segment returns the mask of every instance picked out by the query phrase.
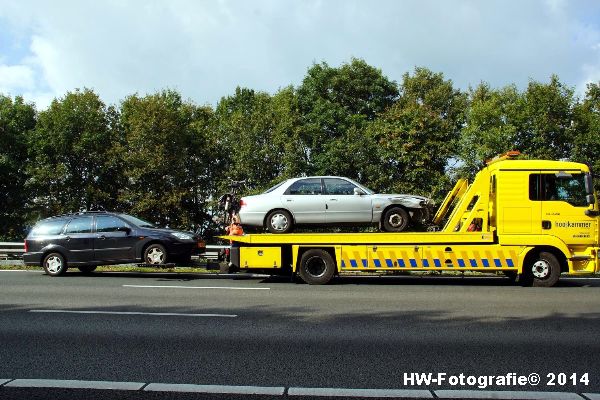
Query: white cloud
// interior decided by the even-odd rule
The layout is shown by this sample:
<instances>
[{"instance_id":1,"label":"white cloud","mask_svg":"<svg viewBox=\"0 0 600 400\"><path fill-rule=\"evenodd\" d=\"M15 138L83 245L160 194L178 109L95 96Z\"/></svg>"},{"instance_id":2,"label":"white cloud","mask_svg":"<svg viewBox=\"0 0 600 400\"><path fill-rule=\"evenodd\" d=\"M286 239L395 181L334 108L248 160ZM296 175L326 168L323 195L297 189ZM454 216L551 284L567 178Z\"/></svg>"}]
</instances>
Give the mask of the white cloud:
<instances>
[{"instance_id":1,"label":"white cloud","mask_svg":"<svg viewBox=\"0 0 600 400\"><path fill-rule=\"evenodd\" d=\"M199 103L216 103L220 97L232 93L237 85L273 92L289 84L299 84L312 61L337 65L353 56L362 58L396 80L416 65L442 72L462 88L485 80L496 86L514 83L524 87L530 78L544 81L554 72L568 85L577 86L590 79L597 79L600 57L591 47L600 42L598 21L586 21L586 15L599 15L600 7L591 2L566 2L561 0L519 1L376 1L346 0L312 1L270 0L205 2L192 0L158 1L118 1L88 2L60 0L49 2L0 0L0 38L6 29L15 37L27 40L28 56L5 60L5 66L31 71L26 86L11 88L41 99L48 99L48 93L59 96L78 87L88 87L97 91L106 102L113 103L136 91L142 94L170 87ZM5 78L0 69L0 82Z\"/></svg>"},{"instance_id":2,"label":"white cloud","mask_svg":"<svg viewBox=\"0 0 600 400\"><path fill-rule=\"evenodd\" d=\"M33 69L25 65L4 65L0 64L0 92L12 93L14 91L31 90L34 86L34 74Z\"/></svg>"}]
</instances>

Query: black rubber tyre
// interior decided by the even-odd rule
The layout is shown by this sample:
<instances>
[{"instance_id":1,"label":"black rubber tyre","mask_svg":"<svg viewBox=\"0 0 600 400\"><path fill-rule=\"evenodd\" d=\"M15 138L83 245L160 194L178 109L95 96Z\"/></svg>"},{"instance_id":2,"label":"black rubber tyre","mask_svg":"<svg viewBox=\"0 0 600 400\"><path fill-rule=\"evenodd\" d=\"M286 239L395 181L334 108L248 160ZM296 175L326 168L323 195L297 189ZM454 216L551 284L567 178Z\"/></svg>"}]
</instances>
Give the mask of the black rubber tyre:
<instances>
[{"instance_id":1,"label":"black rubber tyre","mask_svg":"<svg viewBox=\"0 0 600 400\"><path fill-rule=\"evenodd\" d=\"M84 274L90 274L96 270L97 266L81 266L77 268Z\"/></svg>"},{"instance_id":2,"label":"black rubber tyre","mask_svg":"<svg viewBox=\"0 0 600 400\"><path fill-rule=\"evenodd\" d=\"M410 216L406 210L400 207L392 207L386 210L382 218L382 225L383 231L390 232L400 232L404 231L407 227L410 221Z\"/></svg>"},{"instance_id":3,"label":"black rubber tyre","mask_svg":"<svg viewBox=\"0 0 600 400\"><path fill-rule=\"evenodd\" d=\"M61 254L56 252L54 253L50 253L45 256L42 262L42 266L48 276L53 276L53 277L62 275L66 272L68 268L67 263L65 257Z\"/></svg>"},{"instance_id":4,"label":"black rubber tyre","mask_svg":"<svg viewBox=\"0 0 600 400\"><path fill-rule=\"evenodd\" d=\"M162 265L166 264L168 256L165 248L162 244L155 243L148 246L144 251L143 257L143 261L145 264Z\"/></svg>"},{"instance_id":5,"label":"black rubber tyre","mask_svg":"<svg viewBox=\"0 0 600 400\"><path fill-rule=\"evenodd\" d=\"M336 270L336 266L333 257L327 251L320 249L311 249L304 252L300 260L299 275L306 283L313 285L319 285L328 283L333 276Z\"/></svg>"},{"instance_id":6,"label":"black rubber tyre","mask_svg":"<svg viewBox=\"0 0 600 400\"><path fill-rule=\"evenodd\" d=\"M555 255L549 252L542 251L537 255L529 260L528 264L524 266L523 273L521 277L521 282L524 286L545 287L552 287L557 283L560 277L561 271L560 263Z\"/></svg>"},{"instance_id":7,"label":"black rubber tyre","mask_svg":"<svg viewBox=\"0 0 600 400\"><path fill-rule=\"evenodd\" d=\"M284 210L274 210L267 215L266 222L266 226L267 230L271 233L290 233L293 229L293 220L291 215L288 211Z\"/></svg>"}]
</instances>

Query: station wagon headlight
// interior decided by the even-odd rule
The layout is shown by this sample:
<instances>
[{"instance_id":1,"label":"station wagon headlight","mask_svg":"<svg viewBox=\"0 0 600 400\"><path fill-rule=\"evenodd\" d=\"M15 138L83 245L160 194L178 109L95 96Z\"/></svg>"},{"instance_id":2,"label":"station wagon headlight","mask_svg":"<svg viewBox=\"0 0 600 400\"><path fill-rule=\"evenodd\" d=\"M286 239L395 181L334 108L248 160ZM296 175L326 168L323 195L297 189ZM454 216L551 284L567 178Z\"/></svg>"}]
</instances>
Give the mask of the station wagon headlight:
<instances>
[{"instance_id":1,"label":"station wagon headlight","mask_svg":"<svg viewBox=\"0 0 600 400\"><path fill-rule=\"evenodd\" d=\"M171 235L181 240L190 240L194 238L190 235L185 233L179 232L174 232L176 233L171 233Z\"/></svg>"}]
</instances>

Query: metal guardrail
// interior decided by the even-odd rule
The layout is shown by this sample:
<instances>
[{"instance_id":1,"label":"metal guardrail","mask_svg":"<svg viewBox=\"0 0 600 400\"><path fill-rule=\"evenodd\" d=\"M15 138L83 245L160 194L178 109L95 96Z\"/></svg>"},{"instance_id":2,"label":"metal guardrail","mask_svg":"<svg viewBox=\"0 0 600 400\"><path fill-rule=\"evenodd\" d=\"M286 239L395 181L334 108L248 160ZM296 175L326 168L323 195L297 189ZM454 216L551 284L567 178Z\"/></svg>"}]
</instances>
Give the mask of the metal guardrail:
<instances>
[{"instance_id":1,"label":"metal guardrail","mask_svg":"<svg viewBox=\"0 0 600 400\"><path fill-rule=\"evenodd\" d=\"M25 251L23 242L0 242L0 260L18 259L22 257L22 255Z\"/></svg>"}]
</instances>

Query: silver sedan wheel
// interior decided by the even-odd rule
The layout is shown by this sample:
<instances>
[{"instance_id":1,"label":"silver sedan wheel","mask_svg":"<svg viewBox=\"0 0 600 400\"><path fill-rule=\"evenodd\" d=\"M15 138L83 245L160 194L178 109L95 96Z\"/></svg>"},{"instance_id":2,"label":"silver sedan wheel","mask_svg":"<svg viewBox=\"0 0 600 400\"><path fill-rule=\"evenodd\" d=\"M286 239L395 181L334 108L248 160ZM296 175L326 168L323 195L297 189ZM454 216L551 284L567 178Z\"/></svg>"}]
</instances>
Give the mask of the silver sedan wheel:
<instances>
[{"instance_id":1,"label":"silver sedan wheel","mask_svg":"<svg viewBox=\"0 0 600 400\"><path fill-rule=\"evenodd\" d=\"M550 264L545 260L539 260L534 263L532 269L533 276L539 279L544 279L548 277L550 272Z\"/></svg>"},{"instance_id":2,"label":"silver sedan wheel","mask_svg":"<svg viewBox=\"0 0 600 400\"><path fill-rule=\"evenodd\" d=\"M51 273L55 274L62 270L63 262L61 258L57 256L50 256L46 261L46 267L48 272Z\"/></svg>"},{"instance_id":3,"label":"silver sedan wheel","mask_svg":"<svg viewBox=\"0 0 600 400\"><path fill-rule=\"evenodd\" d=\"M157 247L153 247L147 252L146 257L146 262L149 264L161 264L164 262L165 258L165 254L161 249Z\"/></svg>"},{"instance_id":4,"label":"silver sedan wheel","mask_svg":"<svg viewBox=\"0 0 600 400\"><path fill-rule=\"evenodd\" d=\"M273 229L277 231L284 231L288 228L289 224L289 222L287 216L282 213L274 213L270 220L270 223Z\"/></svg>"},{"instance_id":5,"label":"silver sedan wheel","mask_svg":"<svg viewBox=\"0 0 600 400\"><path fill-rule=\"evenodd\" d=\"M392 213L394 214L389 215L388 222L391 227L396 228L401 227L404 223L404 219L402 215L396 213Z\"/></svg>"}]
</instances>

